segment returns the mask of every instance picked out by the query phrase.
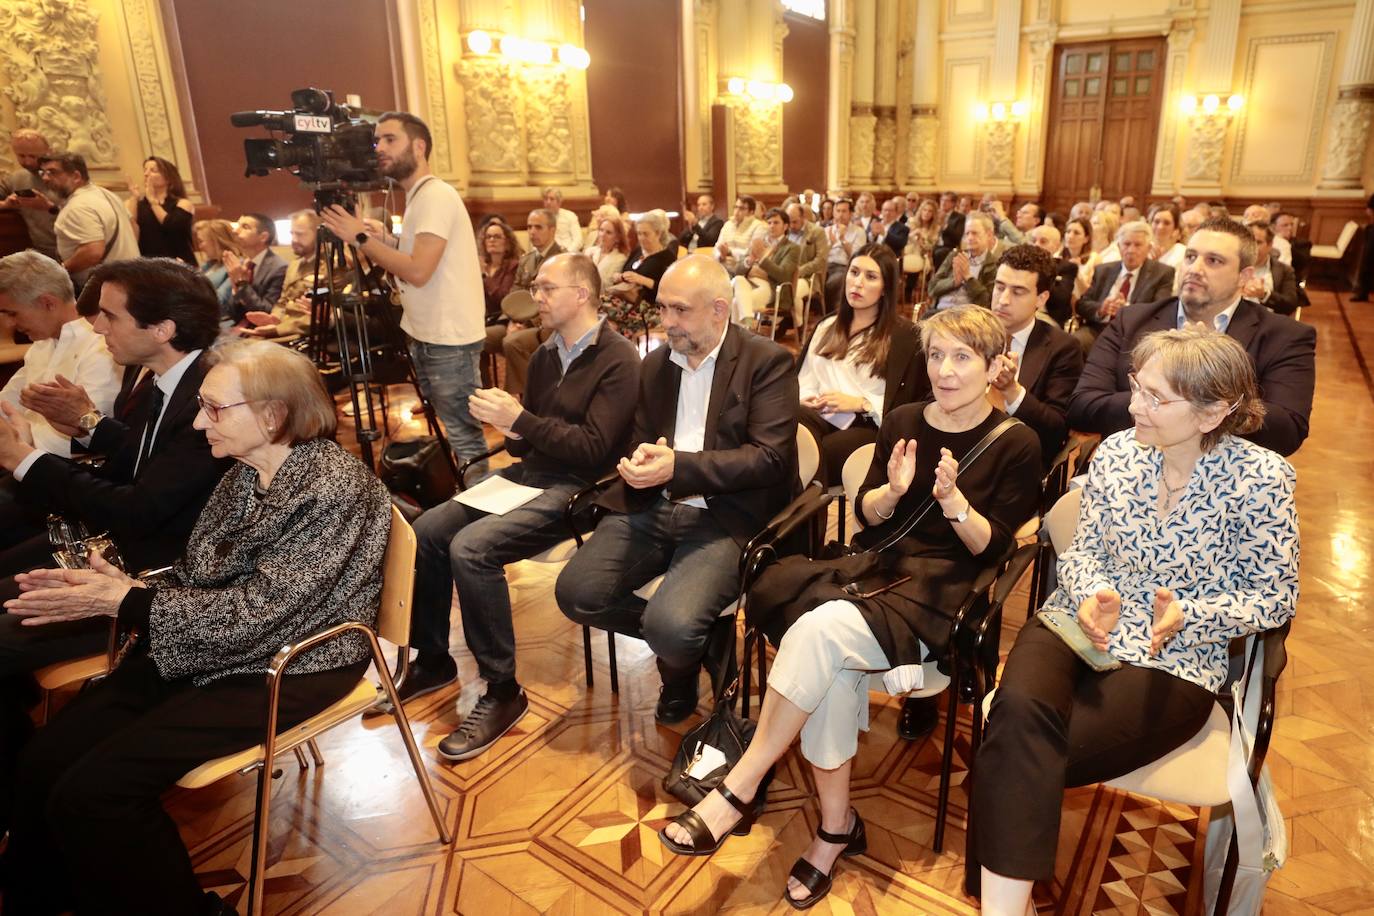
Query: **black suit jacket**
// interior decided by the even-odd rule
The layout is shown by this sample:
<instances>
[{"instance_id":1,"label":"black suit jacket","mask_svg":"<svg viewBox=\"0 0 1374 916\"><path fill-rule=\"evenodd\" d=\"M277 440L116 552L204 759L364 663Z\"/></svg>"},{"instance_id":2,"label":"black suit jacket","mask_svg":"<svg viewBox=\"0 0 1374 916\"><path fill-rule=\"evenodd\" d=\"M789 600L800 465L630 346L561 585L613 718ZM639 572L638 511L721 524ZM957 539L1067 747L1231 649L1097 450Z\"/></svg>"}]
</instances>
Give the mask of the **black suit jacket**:
<instances>
[{"instance_id":1,"label":"black suit jacket","mask_svg":"<svg viewBox=\"0 0 1374 916\"><path fill-rule=\"evenodd\" d=\"M262 311L271 312L280 298L288 264L268 248L260 265L255 268L252 281L234 289L232 303L234 321L242 320L248 311Z\"/></svg>"},{"instance_id":2,"label":"black suit jacket","mask_svg":"<svg viewBox=\"0 0 1374 916\"><path fill-rule=\"evenodd\" d=\"M1142 265L1137 275L1137 281L1132 286L1127 304L1153 303L1169 296L1172 292L1174 269L1168 265L1148 258ZM1120 272L1121 262L1107 262L1096 267L1090 287L1077 304L1077 312L1084 322L1100 328L1107 323L1099 314L1101 304L1107 297Z\"/></svg>"},{"instance_id":3,"label":"black suit jacket","mask_svg":"<svg viewBox=\"0 0 1374 916\"><path fill-rule=\"evenodd\" d=\"M951 249L960 247L965 227L965 215L952 210L940 233L940 246Z\"/></svg>"},{"instance_id":4,"label":"black suit jacket","mask_svg":"<svg viewBox=\"0 0 1374 916\"><path fill-rule=\"evenodd\" d=\"M199 408L195 398L207 369L203 353L185 372L167 402L152 450L135 479L134 469L151 406L151 398L141 394L125 414L135 373L126 373L126 384L114 406L114 416L103 418L92 435L90 450L106 457L104 464L93 469L50 454L40 457L27 472L20 487L25 499L43 511L83 521L92 533L109 531L131 571L167 565L181 556L205 502L232 460L213 458L204 433L191 427Z\"/></svg>"},{"instance_id":5,"label":"black suit jacket","mask_svg":"<svg viewBox=\"0 0 1374 916\"><path fill-rule=\"evenodd\" d=\"M1079 273L1079 265L1070 259L1055 259L1056 275L1045 310L1062 328L1072 315L1073 307L1072 296Z\"/></svg>"},{"instance_id":6,"label":"black suit jacket","mask_svg":"<svg viewBox=\"0 0 1374 916\"><path fill-rule=\"evenodd\" d=\"M690 247L691 241L695 236L698 249L712 249L716 244L720 232L725 222L713 213L704 221L699 221L680 234L679 241L683 247Z\"/></svg>"},{"instance_id":7,"label":"black suit jacket","mask_svg":"<svg viewBox=\"0 0 1374 916\"><path fill-rule=\"evenodd\" d=\"M1067 412L1070 400L1083 369L1082 347L1073 336L1037 318L1033 326L1021 360L1018 381L1026 392L1016 410L1015 417L1023 422L1037 434L1041 443L1043 468L1048 469L1052 460L1067 440L1068 431Z\"/></svg>"},{"instance_id":8,"label":"black suit jacket","mask_svg":"<svg viewBox=\"0 0 1374 916\"><path fill-rule=\"evenodd\" d=\"M673 477L665 489L671 499L703 495L714 518L742 546L788 503L798 487L796 444L798 387L789 352L771 341L730 323L717 358L710 395L702 452L676 452ZM648 354L642 365L633 446L663 438L673 444L681 368L669 359L671 349L665 345ZM662 494L660 488L632 489L621 480L612 485L600 502L614 511L631 512L646 508Z\"/></svg>"},{"instance_id":9,"label":"black suit jacket","mask_svg":"<svg viewBox=\"0 0 1374 916\"><path fill-rule=\"evenodd\" d=\"M896 256L900 264L905 251L909 235L909 229L904 219L898 219L888 227L882 237L875 237L873 241L886 243ZM879 228L881 224L874 222L872 228Z\"/></svg>"},{"instance_id":10,"label":"black suit jacket","mask_svg":"<svg viewBox=\"0 0 1374 916\"><path fill-rule=\"evenodd\" d=\"M1294 453L1307 437L1315 382L1315 329L1248 300L1241 300L1225 332L1243 345L1254 363L1262 399L1268 411L1261 429L1244 437L1286 456ZM1130 396L1127 375L1131 368L1131 350L1140 338L1150 332L1175 328L1178 303L1177 297L1121 311L1105 328L1091 350L1078 385L1070 401L1068 419L1070 428L1105 435L1134 426L1129 411Z\"/></svg>"},{"instance_id":11,"label":"black suit jacket","mask_svg":"<svg viewBox=\"0 0 1374 916\"><path fill-rule=\"evenodd\" d=\"M1273 282L1273 291L1263 304L1280 315L1293 315L1299 304L1298 289L1294 270L1279 260L1276 254L1271 253L1269 265Z\"/></svg>"}]
</instances>

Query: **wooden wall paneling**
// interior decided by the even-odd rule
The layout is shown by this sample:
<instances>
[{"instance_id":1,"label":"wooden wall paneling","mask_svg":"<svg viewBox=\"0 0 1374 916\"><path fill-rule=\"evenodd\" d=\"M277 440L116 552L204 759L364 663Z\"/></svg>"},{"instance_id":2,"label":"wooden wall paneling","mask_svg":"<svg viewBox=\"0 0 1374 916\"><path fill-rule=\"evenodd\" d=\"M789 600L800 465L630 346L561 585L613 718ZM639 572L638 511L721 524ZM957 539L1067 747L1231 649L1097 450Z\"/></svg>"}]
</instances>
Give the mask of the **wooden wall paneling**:
<instances>
[{"instance_id":1,"label":"wooden wall paneling","mask_svg":"<svg viewBox=\"0 0 1374 916\"><path fill-rule=\"evenodd\" d=\"M783 42L783 81L793 89L795 99L783 106L783 178L790 190L796 194L805 188L824 190L826 171L826 125L829 84L829 39L827 23L802 16L786 15L788 33Z\"/></svg>"},{"instance_id":2,"label":"wooden wall paneling","mask_svg":"<svg viewBox=\"0 0 1374 916\"><path fill-rule=\"evenodd\" d=\"M1164 38L1113 41L1111 44L1101 148L1102 169L1100 179L1103 198L1118 198L1128 194L1139 196L1150 188L1162 100L1165 48Z\"/></svg>"}]
</instances>

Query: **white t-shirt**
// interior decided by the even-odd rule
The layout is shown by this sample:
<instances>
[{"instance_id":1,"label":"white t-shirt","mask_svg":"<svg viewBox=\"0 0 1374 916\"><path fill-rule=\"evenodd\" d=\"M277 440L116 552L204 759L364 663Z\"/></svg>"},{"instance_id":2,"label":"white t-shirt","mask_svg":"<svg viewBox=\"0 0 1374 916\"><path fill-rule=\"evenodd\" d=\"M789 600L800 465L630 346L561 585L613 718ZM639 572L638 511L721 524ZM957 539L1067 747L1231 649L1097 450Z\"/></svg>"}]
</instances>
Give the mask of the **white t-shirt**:
<instances>
[{"instance_id":1,"label":"white t-shirt","mask_svg":"<svg viewBox=\"0 0 1374 916\"><path fill-rule=\"evenodd\" d=\"M58 254L64 262L82 245L93 242L105 242L106 251L102 262L136 259L141 257L135 231L122 200L106 189L88 184L79 188L69 197L56 218L54 225ZM91 272L95 267L73 274L73 280L80 285Z\"/></svg>"},{"instance_id":2,"label":"white t-shirt","mask_svg":"<svg viewBox=\"0 0 1374 916\"><path fill-rule=\"evenodd\" d=\"M401 327L414 340L443 345L462 345L484 340L484 290L473 228L467 211L456 189L437 177L427 176L408 192L399 250L411 255L418 234L427 233L446 240L443 253L429 281L422 287L397 279L403 309Z\"/></svg>"}]
</instances>

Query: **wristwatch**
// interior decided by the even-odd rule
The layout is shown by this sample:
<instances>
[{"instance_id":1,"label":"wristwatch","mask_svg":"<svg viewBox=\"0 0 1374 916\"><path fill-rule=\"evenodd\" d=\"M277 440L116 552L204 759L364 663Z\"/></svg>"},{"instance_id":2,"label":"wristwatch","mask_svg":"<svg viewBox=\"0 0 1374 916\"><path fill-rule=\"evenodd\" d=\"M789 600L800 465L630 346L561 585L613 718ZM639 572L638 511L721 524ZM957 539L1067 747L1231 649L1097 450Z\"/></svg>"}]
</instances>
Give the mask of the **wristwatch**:
<instances>
[{"instance_id":1,"label":"wristwatch","mask_svg":"<svg viewBox=\"0 0 1374 916\"><path fill-rule=\"evenodd\" d=\"M958 523L963 523L968 520L971 509L971 505L966 501L965 507L953 516L943 516L948 520L954 521Z\"/></svg>"},{"instance_id":2,"label":"wristwatch","mask_svg":"<svg viewBox=\"0 0 1374 916\"><path fill-rule=\"evenodd\" d=\"M98 424L104 417L103 413L97 409L92 409L78 418L77 426L83 434L90 435L94 430Z\"/></svg>"},{"instance_id":3,"label":"wristwatch","mask_svg":"<svg viewBox=\"0 0 1374 916\"><path fill-rule=\"evenodd\" d=\"M361 231L355 234L355 243L360 247L366 244L370 237L366 231Z\"/></svg>"}]
</instances>

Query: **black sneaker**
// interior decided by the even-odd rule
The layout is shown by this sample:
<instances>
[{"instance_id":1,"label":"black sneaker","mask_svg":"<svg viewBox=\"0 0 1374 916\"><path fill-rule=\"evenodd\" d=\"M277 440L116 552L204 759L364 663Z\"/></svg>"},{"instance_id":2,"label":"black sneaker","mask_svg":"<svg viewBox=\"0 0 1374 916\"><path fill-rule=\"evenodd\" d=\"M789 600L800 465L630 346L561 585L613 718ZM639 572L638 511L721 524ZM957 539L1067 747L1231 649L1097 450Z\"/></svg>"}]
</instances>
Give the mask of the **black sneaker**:
<instances>
[{"instance_id":1,"label":"black sneaker","mask_svg":"<svg viewBox=\"0 0 1374 916\"><path fill-rule=\"evenodd\" d=\"M457 663L449 656L443 656L442 660L435 658L427 660L422 656L415 659L409 666L405 680L396 690L401 703L430 694L456 682L458 675ZM392 707L389 700L384 696L362 714L367 718L383 715L391 715Z\"/></svg>"},{"instance_id":2,"label":"black sneaker","mask_svg":"<svg viewBox=\"0 0 1374 916\"><path fill-rule=\"evenodd\" d=\"M898 733L902 738L912 741L921 739L933 731L939 719L938 695L929 697L917 698L909 697L903 700L898 727Z\"/></svg>"},{"instance_id":3,"label":"black sneaker","mask_svg":"<svg viewBox=\"0 0 1374 916\"><path fill-rule=\"evenodd\" d=\"M483 695L456 731L445 738L438 744L438 754L449 761L462 761L480 755L515 725L528 710L528 700L522 688L516 695L508 699L495 698L489 691Z\"/></svg>"}]
</instances>

